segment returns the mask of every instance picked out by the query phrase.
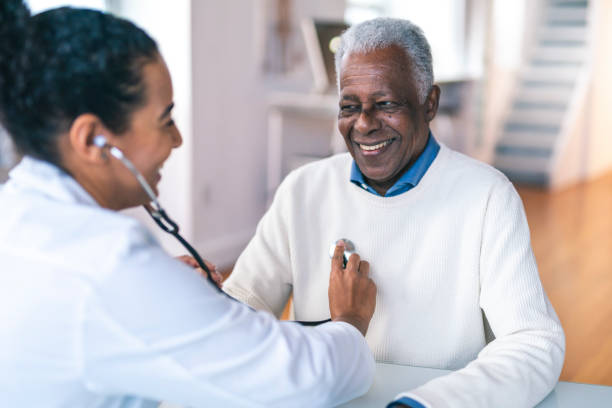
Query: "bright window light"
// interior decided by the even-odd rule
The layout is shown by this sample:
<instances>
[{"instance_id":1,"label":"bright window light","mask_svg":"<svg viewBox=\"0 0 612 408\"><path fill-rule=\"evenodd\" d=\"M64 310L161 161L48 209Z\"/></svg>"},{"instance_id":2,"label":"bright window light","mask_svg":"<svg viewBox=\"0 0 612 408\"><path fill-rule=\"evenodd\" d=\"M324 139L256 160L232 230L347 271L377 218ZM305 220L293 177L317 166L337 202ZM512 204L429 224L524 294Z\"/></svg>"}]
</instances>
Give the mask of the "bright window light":
<instances>
[{"instance_id":1,"label":"bright window light","mask_svg":"<svg viewBox=\"0 0 612 408\"><path fill-rule=\"evenodd\" d=\"M106 4L106 0L74 0L70 1L54 0L28 0L26 1L32 13L35 14L45 11L49 9L54 8L65 6L70 6L74 7L95 9L102 10L107 10Z\"/></svg>"},{"instance_id":2,"label":"bright window light","mask_svg":"<svg viewBox=\"0 0 612 408\"><path fill-rule=\"evenodd\" d=\"M426 1L408 0L348 0L345 15L346 21L352 25L372 18L388 16L408 19L422 28L431 46L434 62L434 73L437 80L450 80L464 76L466 68L465 53L466 48L465 39L465 10L466 0L430 0Z\"/></svg>"}]
</instances>

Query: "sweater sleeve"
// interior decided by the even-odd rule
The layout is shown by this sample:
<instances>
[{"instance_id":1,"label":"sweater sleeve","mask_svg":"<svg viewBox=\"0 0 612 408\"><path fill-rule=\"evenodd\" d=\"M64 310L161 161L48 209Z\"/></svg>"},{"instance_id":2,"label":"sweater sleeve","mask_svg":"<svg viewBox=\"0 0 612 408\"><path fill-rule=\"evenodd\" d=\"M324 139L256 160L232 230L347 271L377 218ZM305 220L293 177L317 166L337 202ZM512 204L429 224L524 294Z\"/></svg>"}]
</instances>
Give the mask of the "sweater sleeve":
<instances>
[{"instance_id":1,"label":"sweater sleeve","mask_svg":"<svg viewBox=\"0 0 612 408\"><path fill-rule=\"evenodd\" d=\"M258 225L254 236L238 259L230 276L223 284L223 290L231 296L256 309L268 311L279 317L288 301L292 291L291 257L290 250L288 228L289 201L291 197L288 189L293 175L291 173L279 187L270 208L260 221Z\"/></svg>"},{"instance_id":2,"label":"sweater sleeve","mask_svg":"<svg viewBox=\"0 0 612 408\"><path fill-rule=\"evenodd\" d=\"M443 377L435 379L418 388L399 395L414 398L432 407L531 407L540 402L554 387L560 374L564 360L565 340L561 325L542 287L530 242L529 231L522 203L511 183L506 181L492 189L487 206L483 225L480 266L480 305L496 338L482 349L477 358L462 369Z\"/></svg>"}]
</instances>

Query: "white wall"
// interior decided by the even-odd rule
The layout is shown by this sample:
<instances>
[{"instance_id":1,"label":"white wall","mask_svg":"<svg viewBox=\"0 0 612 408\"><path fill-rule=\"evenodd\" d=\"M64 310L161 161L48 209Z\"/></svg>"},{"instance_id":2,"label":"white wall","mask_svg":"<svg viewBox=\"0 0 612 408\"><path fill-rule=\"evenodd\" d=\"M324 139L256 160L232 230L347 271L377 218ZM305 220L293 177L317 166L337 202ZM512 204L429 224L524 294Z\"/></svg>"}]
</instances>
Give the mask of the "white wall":
<instances>
[{"instance_id":1,"label":"white wall","mask_svg":"<svg viewBox=\"0 0 612 408\"><path fill-rule=\"evenodd\" d=\"M594 28L594 70L589 103L588 130L591 136L591 142L589 148L589 179L598 176L612 168L612 43L612 3L608 0L596 0L594 4L594 9L592 15L596 17Z\"/></svg>"},{"instance_id":2,"label":"white wall","mask_svg":"<svg viewBox=\"0 0 612 408\"><path fill-rule=\"evenodd\" d=\"M193 240L193 210L192 202L193 150L191 76L191 29L190 25L191 7L191 0L173 0L172 2L160 0L133 0L125 1L116 0L108 2L110 11L129 19L145 30L156 40L169 69L173 81L175 107L173 111L173 117L183 136L183 145L174 151L164 167L160 184L160 201L171 217L180 225L182 234L189 240ZM138 208L126 211L145 222L170 252L176 254L187 253L173 238L156 227L142 208Z\"/></svg>"},{"instance_id":3,"label":"white wall","mask_svg":"<svg viewBox=\"0 0 612 408\"><path fill-rule=\"evenodd\" d=\"M483 136L478 149L472 152L475 157L483 161L491 163L493 159L495 143L500 136L504 120L509 110L509 106L515 90L516 78L526 51L523 46L526 37L525 28L531 26L536 17L537 10L528 9L526 0L509 1L505 0L494 0L488 6L488 29L486 49L486 55L483 125Z\"/></svg>"},{"instance_id":4,"label":"white wall","mask_svg":"<svg viewBox=\"0 0 612 408\"><path fill-rule=\"evenodd\" d=\"M197 245L215 263L230 263L253 233L256 221L263 213L263 200L266 152L265 140L265 87L258 76L259 70L256 63L258 54L251 41L255 32L254 17L255 1L230 0L221 2L193 0L192 4L193 72L192 78L193 94L194 168L194 228Z\"/></svg>"},{"instance_id":5,"label":"white wall","mask_svg":"<svg viewBox=\"0 0 612 408\"><path fill-rule=\"evenodd\" d=\"M591 0L589 15L592 21L590 26L591 40L590 52L592 59L592 65L586 69L585 86L584 92L570 109L574 121L568 131L567 144L563 146L559 154L559 159L554 168L552 184L553 188L560 189L587 180L595 178L612 169L612 77L610 73L612 69L612 2L605 0Z\"/></svg>"},{"instance_id":6,"label":"white wall","mask_svg":"<svg viewBox=\"0 0 612 408\"><path fill-rule=\"evenodd\" d=\"M193 198L195 243L204 255L219 265L232 264L253 234L257 223L265 211L266 199L267 129L267 99L269 92L278 89L308 90L312 84L305 59L306 75L292 74L285 78L267 75L263 70L262 59L265 36L261 26L271 17L272 3L267 0L229 0L223 1L193 0L191 21L192 29L192 64L194 183ZM344 11L344 0L293 1L293 24L297 30L302 16L313 16L341 19Z\"/></svg>"}]
</instances>

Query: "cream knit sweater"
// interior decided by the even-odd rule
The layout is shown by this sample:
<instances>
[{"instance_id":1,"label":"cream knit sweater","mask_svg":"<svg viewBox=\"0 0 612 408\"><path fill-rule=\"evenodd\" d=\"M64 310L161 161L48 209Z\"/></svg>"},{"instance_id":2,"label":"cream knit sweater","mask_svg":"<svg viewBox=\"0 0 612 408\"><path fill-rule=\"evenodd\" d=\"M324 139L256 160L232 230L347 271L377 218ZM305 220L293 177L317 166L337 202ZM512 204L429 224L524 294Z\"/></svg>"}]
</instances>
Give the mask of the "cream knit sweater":
<instances>
[{"instance_id":1,"label":"cream knit sweater","mask_svg":"<svg viewBox=\"0 0 612 408\"><path fill-rule=\"evenodd\" d=\"M321 320L329 317L327 290L330 269L329 248L340 237L353 241L360 256L371 263L371 277L378 287L376 308L366 338L377 360L401 364L458 370L451 374L434 380L405 394L432 407L520 407L534 406L550 392L558 379L564 359L564 335L558 319L542 287L530 243L529 231L521 201L511 183L495 169L441 146L440 152L418 185L406 193L388 198L376 196L349 182L351 156L342 154L303 167L291 173L280 186L271 207L259 223L256 234L240 257L230 278L223 286L228 293L258 309L266 309L279 316L288 298L293 293L295 319L300 320Z\"/></svg>"}]
</instances>

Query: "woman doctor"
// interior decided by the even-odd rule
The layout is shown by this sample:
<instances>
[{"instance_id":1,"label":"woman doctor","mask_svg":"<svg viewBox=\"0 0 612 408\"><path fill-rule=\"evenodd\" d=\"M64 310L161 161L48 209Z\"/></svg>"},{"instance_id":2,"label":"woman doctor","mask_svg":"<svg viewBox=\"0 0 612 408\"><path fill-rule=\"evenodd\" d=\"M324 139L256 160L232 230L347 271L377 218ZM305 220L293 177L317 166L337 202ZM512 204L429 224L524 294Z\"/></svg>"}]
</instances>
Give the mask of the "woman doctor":
<instances>
[{"instance_id":1,"label":"woman doctor","mask_svg":"<svg viewBox=\"0 0 612 408\"><path fill-rule=\"evenodd\" d=\"M20 0L3 0L0 6L0 119L24 157L0 192L0 382L0 405L14 407L155 407L160 399L190 406L333 406L366 392L373 378L374 362L364 338L375 304L375 286L368 277L368 265L354 255L343 270L341 248L337 247L330 276L329 298L332 322L309 328L290 322L281 323L269 314L255 312L217 292L198 272L167 255L142 225L116 211L150 202L131 172L92 141L98 134L123 151L154 189L161 177L159 172L172 149L181 145L181 137L172 120L172 86L167 67L153 40L141 29L127 21L102 12L61 7L32 17Z\"/></svg>"}]
</instances>

